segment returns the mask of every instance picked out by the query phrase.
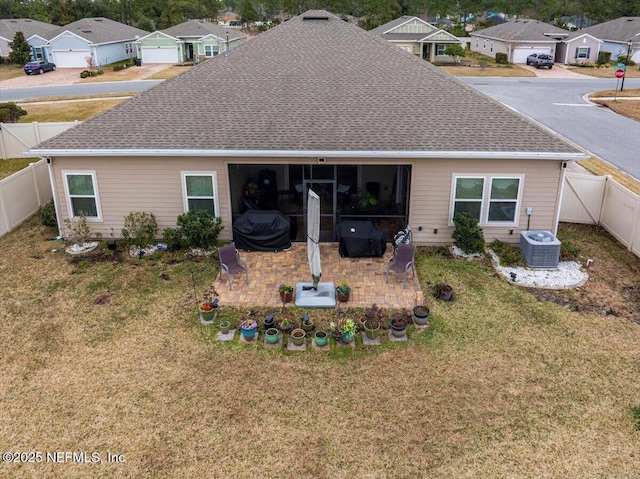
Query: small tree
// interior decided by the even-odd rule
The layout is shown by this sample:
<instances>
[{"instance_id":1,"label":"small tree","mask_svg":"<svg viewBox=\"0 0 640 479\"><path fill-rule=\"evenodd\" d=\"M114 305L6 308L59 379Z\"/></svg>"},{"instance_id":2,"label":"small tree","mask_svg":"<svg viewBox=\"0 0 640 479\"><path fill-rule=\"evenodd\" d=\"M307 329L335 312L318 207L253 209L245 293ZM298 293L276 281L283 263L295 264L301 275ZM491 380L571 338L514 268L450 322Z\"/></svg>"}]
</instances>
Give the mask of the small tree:
<instances>
[{"instance_id":1,"label":"small tree","mask_svg":"<svg viewBox=\"0 0 640 479\"><path fill-rule=\"evenodd\" d=\"M482 253L485 246L485 238L482 230L478 225L478 219L466 212L459 212L454 215L453 220L455 227L452 237L455 241L455 244L467 254Z\"/></svg>"},{"instance_id":2,"label":"small tree","mask_svg":"<svg viewBox=\"0 0 640 479\"><path fill-rule=\"evenodd\" d=\"M15 103L13 102L8 102L6 103L0 103L0 122L5 123L17 123L21 117L28 113Z\"/></svg>"},{"instance_id":3,"label":"small tree","mask_svg":"<svg viewBox=\"0 0 640 479\"><path fill-rule=\"evenodd\" d=\"M464 49L461 45L457 44L451 44L444 50L444 54L453 58L455 63L459 64L461 60L465 53Z\"/></svg>"},{"instance_id":4,"label":"small tree","mask_svg":"<svg viewBox=\"0 0 640 479\"><path fill-rule=\"evenodd\" d=\"M22 31L17 31L12 42L9 42L9 47L11 48L11 52L9 53L8 58L10 63L14 63L20 65L27 63L31 58L31 46L27 42Z\"/></svg>"}]
</instances>

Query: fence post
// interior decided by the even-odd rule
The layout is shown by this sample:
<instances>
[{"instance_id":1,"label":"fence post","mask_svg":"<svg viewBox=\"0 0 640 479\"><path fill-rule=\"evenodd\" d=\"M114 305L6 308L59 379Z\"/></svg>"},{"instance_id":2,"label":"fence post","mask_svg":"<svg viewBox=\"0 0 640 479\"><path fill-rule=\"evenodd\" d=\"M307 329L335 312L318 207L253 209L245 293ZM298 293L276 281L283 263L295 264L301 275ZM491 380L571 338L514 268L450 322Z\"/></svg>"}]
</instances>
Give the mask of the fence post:
<instances>
[{"instance_id":1,"label":"fence post","mask_svg":"<svg viewBox=\"0 0 640 479\"><path fill-rule=\"evenodd\" d=\"M597 225L600 226L601 224L602 217L604 213L606 204L606 200L608 188L610 187L609 184L612 179L611 175L604 175L605 182L600 202L600 211L597 220Z\"/></svg>"},{"instance_id":2,"label":"fence post","mask_svg":"<svg viewBox=\"0 0 640 479\"><path fill-rule=\"evenodd\" d=\"M36 197L39 206L43 205L42 204L37 180L36 169L36 167L37 163L29 163L29 167L31 171L31 175L33 180Z\"/></svg>"},{"instance_id":3,"label":"fence post","mask_svg":"<svg viewBox=\"0 0 640 479\"><path fill-rule=\"evenodd\" d=\"M12 228L6 206L6 201L4 191L6 190L2 187L2 183L0 180L0 213L4 220L8 233Z\"/></svg>"},{"instance_id":4,"label":"fence post","mask_svg":"<svg viewBox=\"0 0 640 479\"><path fill-rule=\"evenodd\" d=\"M8 159L5 144L5 140L4 135L5 137L4 128L4 124L0 122L0 159L4 160Z\"/></svg>"}]
</instances>

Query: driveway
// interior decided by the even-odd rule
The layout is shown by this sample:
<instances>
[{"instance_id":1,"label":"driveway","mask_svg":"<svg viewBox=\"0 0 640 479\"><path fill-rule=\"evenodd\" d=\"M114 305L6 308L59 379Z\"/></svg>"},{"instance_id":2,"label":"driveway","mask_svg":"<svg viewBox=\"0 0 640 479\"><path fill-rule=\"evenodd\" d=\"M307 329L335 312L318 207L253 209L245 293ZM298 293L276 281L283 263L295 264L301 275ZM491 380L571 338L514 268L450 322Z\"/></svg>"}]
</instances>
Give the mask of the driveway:
<instances>
[{"instance_id":1,"label":"driveway","mask_svg":"<svg viewBox=\"0 0 640 479\"><path fill-rule=\"evenodd\" d=\"M0 89L32 87L55 85L63 85L94 82L95 80L89 79L90 81L80 78L80 73L87 68L59 68L55 71L45 73L41 75L24 75L6 80L0 82ZM141 80L151 76L170 67L172 65L162 64L151 64L138 67L130 67L127 73L135 72L135 78L128 77L128 80Z\"/></svg>"},{"instance_id":2,"label":"driveway","mask_svg":"<svg viewBox=\"0 0 640 479\"><path fill-rule=\"evenodd\" d=\"M533 66L528 65L524 64L518 64L518 66L524 69L531 71L535 73L536 77L543 78L566 78L575 79L580 78L587 79L592 77L571 71L567 69L564 65L559 64L555 64L552 69L544 68L537 69Z\"/></svg>"}]
</instances>

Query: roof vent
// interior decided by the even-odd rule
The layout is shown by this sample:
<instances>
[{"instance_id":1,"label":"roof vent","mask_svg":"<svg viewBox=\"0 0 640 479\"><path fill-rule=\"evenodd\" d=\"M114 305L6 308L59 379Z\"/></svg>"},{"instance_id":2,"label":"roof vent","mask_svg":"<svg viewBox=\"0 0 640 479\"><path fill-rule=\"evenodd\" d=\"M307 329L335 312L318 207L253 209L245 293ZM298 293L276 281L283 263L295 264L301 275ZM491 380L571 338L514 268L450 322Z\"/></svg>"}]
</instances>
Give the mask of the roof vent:
<instances>
[{"instance_id":1,"label":"roof vent","mask_svg":"<svg viewBox=\"0 0 640 479\"><path fill-rule=\"evenodd\" d=\"M97 19L93 19L97 22L101 22L104 20L100 18L95 18Z\"/></svg>"},{"instance_id":2,"label":"roof vent","mask_svg":"<svg viewBox=\"0 0 640 479\"><path fill-rule=\"evenodd\" d=\"M92 33L92 31L90 30L82 30L82 33Z\"/></svg>"},{"instance_id":3,"label":"roof vent","mask_svg":"<svg viewBox=\"0 0 640 479\"><path fill-rule=\"evenodd\" d=\"M303 21L312 20L329 20L329 19L328 15L324 14L309 14L303 16Z\"/></svg>"}]
</instances>

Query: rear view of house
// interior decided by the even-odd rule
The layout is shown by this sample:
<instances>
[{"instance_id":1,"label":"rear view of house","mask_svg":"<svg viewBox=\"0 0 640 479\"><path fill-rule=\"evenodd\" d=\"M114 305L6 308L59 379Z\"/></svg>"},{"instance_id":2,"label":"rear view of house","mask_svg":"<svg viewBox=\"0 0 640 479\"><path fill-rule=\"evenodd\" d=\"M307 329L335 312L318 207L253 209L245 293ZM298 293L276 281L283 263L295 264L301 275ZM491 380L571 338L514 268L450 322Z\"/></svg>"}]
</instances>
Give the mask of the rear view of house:
<instances>
[{"instance_id":1,"label":"rear view of house","mask_svg":"<svg viewBox=\"0 0 640 479\"><path fill-rule=\"evenodd\" d=\"M313 189L321 198L321 241L336 241L336 224L345 219L371 219L392 238L395 231L410 224L415 244L443 244L451 242L454 213L465 211L478 218L488 240L518 241L520 230L556 230L565 162L587 157L566 141L412 54L325 11L309 11L268 31L224 55L219 55L30 150L30 154L48 158L59 222L85 212L95 233L119 232L129 211L154 212L161 229L175 226L177 216L191 209L206 209L223 220L222 240L232 240L233 223L248 210L277 210L291 219L291 240L305 241L307 189Z\"/></svg>"}]
</instances>

